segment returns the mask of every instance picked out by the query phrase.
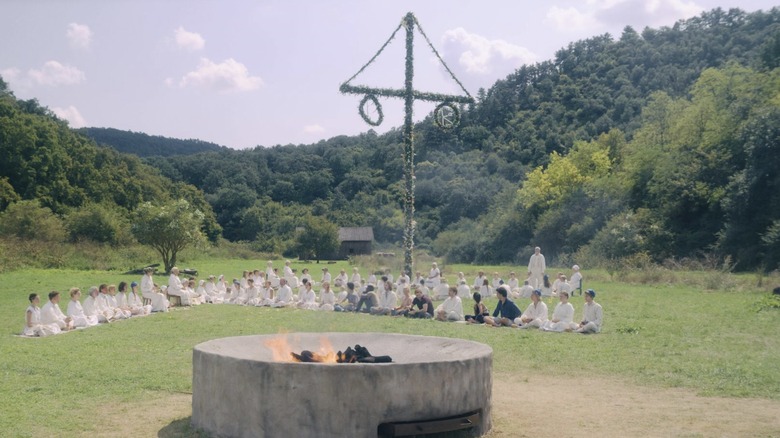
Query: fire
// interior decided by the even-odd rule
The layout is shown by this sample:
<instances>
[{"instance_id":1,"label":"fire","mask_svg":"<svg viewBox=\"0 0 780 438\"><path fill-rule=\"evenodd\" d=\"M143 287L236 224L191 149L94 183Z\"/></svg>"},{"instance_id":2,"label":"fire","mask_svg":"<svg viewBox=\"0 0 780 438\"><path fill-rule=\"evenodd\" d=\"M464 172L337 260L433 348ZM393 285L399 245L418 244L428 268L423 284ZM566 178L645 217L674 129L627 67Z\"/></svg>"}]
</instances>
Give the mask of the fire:
<instances>
[{"instance_id":1,"label":"fire","mask_svg":"<svg viewBox=\"0 0 780 438\"><path fill-rule=\"evenodd\" d=\"M329 340L325 337L321 337L319 349L315 351L304 350L299 354L294 353L285 335L279 336L265 341L264 345L271 350L272 354L273 360L279 362L305 362L338 363L339 356L332 346Z\"/></svg>"}]
</instances>

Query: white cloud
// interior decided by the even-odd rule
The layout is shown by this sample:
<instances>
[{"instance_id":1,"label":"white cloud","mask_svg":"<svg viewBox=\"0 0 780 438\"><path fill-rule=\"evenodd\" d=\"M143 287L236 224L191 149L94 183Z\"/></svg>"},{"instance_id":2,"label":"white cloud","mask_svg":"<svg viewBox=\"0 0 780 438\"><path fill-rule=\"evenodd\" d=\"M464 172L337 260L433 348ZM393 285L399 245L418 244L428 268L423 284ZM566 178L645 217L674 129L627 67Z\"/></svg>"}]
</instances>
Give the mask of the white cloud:
<instances>
[{"instance_id":1,"label":"white cloud","mask_svg":"<svg viewBox=\"0 0 780 438\"><path fill-rule=\"evenodd\" d=\"M200 34L187 31L181 26L175 30L175 42L178 47L190 51L195 51L203 49L205 45L205 39Z\"/></svg>"},{"instance_id":2,"label":"white cloud","mask_svg":"<svg viewBox=\"0 0 780 438\"><path fill-rule=\"evenodd\" d=\"M217 64L206 58L201 58L196 70L188 73L179 81L179 86L183 88L188 87L207 89L225 92L238 91L251 91L260 88L264 83L262 79L258 76L251 76L245 66L231 58Z\"/></svg>"},{"instance_id":3,"label":"white cloud","mask_svg":"<svg viewBox=\"0 0 780 438\"><path fill-rule=\"evenodd\" d=\"M497 73L504 73L515 69L525 64L534 62L537 58L535 54L526 48L512 44L503 40L490 40L481 35L470 33L462 28L447 30L442 37L444 56L451 68L456 69L451 60L457 57L457 65L464 69L467 74L490 75Z\"/></svg>"},{"instance_id":4,"label":"white cloud","mask_svg":"<svg viewBox=\"0 0 780 438\"><path fill-rule=\"evenodd\" d=\"M28 78L39 85L49 85L51 86L76 84L85 80L85 73L75 67L64 65L54 60L46 62L40 70L30 69L27 74Z\"/></svg>"},{"instance_id":5,"label":"white cloud","mask_svg":"<svg viewBox=\"0 0 780 438\"><path fill-rule=\"evenodd\" d=\"M85 120L76 107L71 105L66 108L62 108L58 107L52 108L52 112L56 115L61 119L66 120L72 128L80 128L86 126Z\"/></svg>"},{"instance_id":6,"label":"white cloud","mask_svg":"<svg viewBox=\"0 0 780 438\"><path fill-rule=\"evenodd\" d=\"M2 70L0 70L0 75L6 83L10 83L15 82L19 78L21 73L19 69L14 67L10 67Z\"/></svg>"},{"instance_id":7,"label":"white cloud","mask_svg":"<svg viewBox=\"0 0 780 438\"><path fill-rule=\"evenodd\" d=\"M87 25L85 25L74 23L69 23L67 29L66 33L70 46L77 49L89 49L91 42L93 33Z\"/></svg>"},{"instance_id":8,"label":"white cloud","mask_svg":"<svg viewBox=\"0 0 780 438\"><path fill-rule=\"evenodd\" d=\"M591 17L596 24L602 24L610 26L618 26L631 25L639 27L669 25L680 19L689 18L702 12L705 9L694 1L688 0L588 0L586 3L589 10L581 15ZM552 7L549 11L560 8ZM568 9L576 11L573 7ZM550 12L548 12L548 18L550 18Z\"/></svg>"},{"instance_id":9,"label":"white cloud","mask_svg":"<svg viewBox=\"0 0 780 438\"><path fill-rule=\"evenodd\" d=\"M566 31L577 31L597 27L598 23L591 12L580 12L576 7L561 8L557 6L553 6L548 11L546 15L546 21L554 25L557 30Z\"/></svg>"},{"instance_id":10,"label":"white cloud","mask_svg":"<svg viewBox=\"0 0 780 438\"><path fill-rule=\"evenodd\" d=\"M313 125L308 125L303 128L305 134L320 134L325 132L325 128L318 124L311 124Z\"/></svg>"}]
</instances>

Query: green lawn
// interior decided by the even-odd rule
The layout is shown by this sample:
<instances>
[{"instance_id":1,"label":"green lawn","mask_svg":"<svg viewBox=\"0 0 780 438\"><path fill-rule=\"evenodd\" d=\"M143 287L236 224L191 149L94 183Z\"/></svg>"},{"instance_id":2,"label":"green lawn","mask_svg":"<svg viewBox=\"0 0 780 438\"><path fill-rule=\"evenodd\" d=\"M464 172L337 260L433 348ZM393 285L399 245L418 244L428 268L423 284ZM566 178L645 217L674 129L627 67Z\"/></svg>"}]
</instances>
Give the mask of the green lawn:
<instances>
[{"instance_id":1,"label":"green lawn","mask_svg":"<svg viewBox=\"0 0 780 438\"><path fill-rule=\"evenodd\" d=\"M600 335L559 334L360 315L218 305L207 305L139 318L42 339L13 337L22 330L29 292L44 294L53 289L66 293L68 288L135 280L139 277L99 271L27 270L0 274L0 412L0 436L66 436L98 428L94 413L99 406L123 405L166 394L191 391L191 354L194 344L219 337L280 332L369 331L456 337L487 343L494 348L494 371L514 373L520 378L528 374L585 371L601 376L619 376L643 385L686 387L706 395L780 399L780 339L775 335L780 317L777 309L757 312L753 306L763 295L757 291L703 291L687 286L642 286L612 282L604 272L585 273L587 286L598 290L597 299L605 308L605 328ZM195 262L202 276L224 273L227 278L238 277L243 269L265 267L265 261L213 260ZM329 265L306 264L318 280L321 266L328 266L335 276L340 268L350 268L345 261ZM447 268L449 276L461 269L472 279L477 267L460 266ZM577 319L581 314L582 298L573 298ZM484 267L486 272L511 270L506 267ZM472 304L468 299L464 306L468 314ZM493 308L496 301L488 300L488 307Z\"/></svg>"}]
</instances>

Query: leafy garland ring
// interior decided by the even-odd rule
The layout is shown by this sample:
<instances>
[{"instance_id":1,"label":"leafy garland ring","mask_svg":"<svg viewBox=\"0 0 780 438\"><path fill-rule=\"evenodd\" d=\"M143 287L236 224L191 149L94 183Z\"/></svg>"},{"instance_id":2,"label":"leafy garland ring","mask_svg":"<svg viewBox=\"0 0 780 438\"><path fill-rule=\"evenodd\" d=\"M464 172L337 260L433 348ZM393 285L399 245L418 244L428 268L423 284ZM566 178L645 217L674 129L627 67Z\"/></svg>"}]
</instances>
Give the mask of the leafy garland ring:
<instances>
[{"instance_id":1,"label":"leafy garland ring","mask_svg":"<svg viewBox=\"0 0 780 438\"><path fill-rule=\"evenodd\" d=\"M434 110L434 123L438 128L446 131L455 128L460 122L460 110L453 102L446 101L439 104Z\"/></svg>"},{"instance_id":2,"label":"leafy garland ring","mask_svg":"<svg viewBox=\"0 0 780 438\"><path fill-rule=\"evenodd\" d=\"M383 114L382 107L377 98L374 94L366 94L360 102L359 107L359 113L363 120L368 124L372 126L379 126L383 121L384 116ZM372 120L366 110L366 105L370 101L376 109L377 113L377 120Z\"/></svg>"}]
</instances>

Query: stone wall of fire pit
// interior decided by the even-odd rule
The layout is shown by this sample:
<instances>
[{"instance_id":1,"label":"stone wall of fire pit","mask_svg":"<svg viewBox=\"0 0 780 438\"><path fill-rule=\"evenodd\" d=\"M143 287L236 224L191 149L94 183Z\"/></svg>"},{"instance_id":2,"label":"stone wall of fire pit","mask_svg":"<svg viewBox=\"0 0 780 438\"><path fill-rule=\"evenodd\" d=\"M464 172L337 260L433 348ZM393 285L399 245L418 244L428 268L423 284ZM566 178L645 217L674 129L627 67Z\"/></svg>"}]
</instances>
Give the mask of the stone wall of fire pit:
<instances>
[{"instance_id":1,"label":"stone wall of fire pit","mask_svg":"<svg viewBox=\"0 0 780 438\"><path fill-rule=\"evenodd\" d=\"M376 437L381 423L432 420L480 411L482 420L472 431L474 436L482 435L491 428L492 350L488 345L458 339L378 333L302 333L284 335L231 337L209 341L195 346L193 352L193 425L219 437ZM338 351L359 344L368 348L373 355L391 355L393 363L369 364L296 363L276 360L267 345L268 341L285 335L293 352L319 350L324 337Z\"/></svg>"}]
</instances>

